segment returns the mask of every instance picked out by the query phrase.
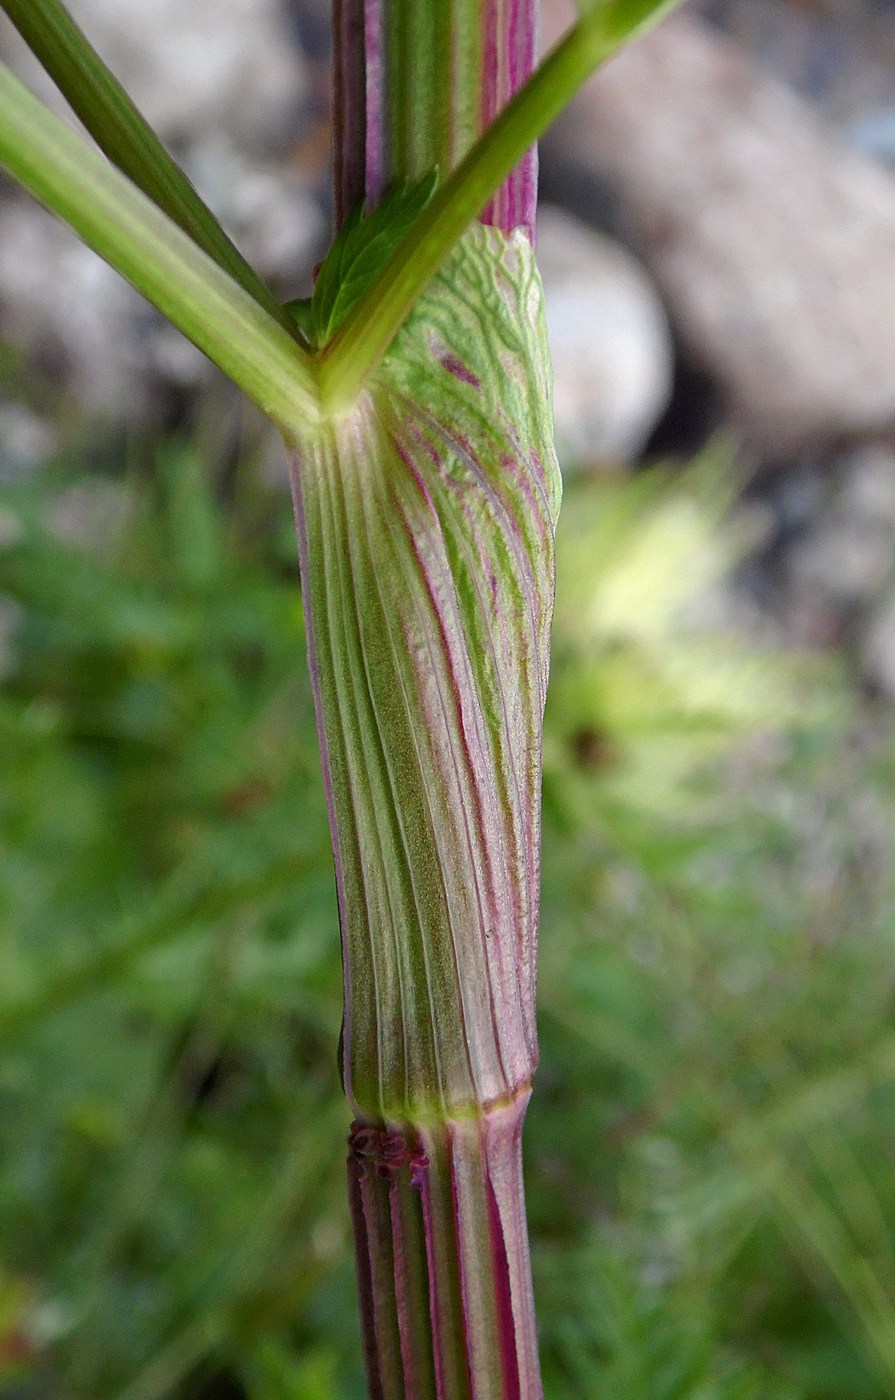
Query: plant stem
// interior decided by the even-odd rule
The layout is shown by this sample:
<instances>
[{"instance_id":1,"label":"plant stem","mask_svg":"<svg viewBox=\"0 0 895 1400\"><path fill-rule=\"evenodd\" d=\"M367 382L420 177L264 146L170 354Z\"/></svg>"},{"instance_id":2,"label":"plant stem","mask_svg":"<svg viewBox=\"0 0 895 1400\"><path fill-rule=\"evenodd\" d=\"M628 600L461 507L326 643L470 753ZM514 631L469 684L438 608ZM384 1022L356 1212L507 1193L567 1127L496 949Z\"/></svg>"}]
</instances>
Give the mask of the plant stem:
<instances>
[{"instance_id":1,"label":"plant stem","mask_svg":"<svg viewBox=\"0 0 895 1400\"><path fill-rule=\"evenodd\" d=\"M39 101L8 69L0 65L0 163L35 197L68 222L84 241L122 274L241 387L285 431L294 432L296 423L314 420L320 412L315 372L310 360L285 329L118 170Z\"/></svg>"},{"instance_id":2,"label":"plant stem","mask_svg":"<svg viewBox=\"0 0 895 1400\"><path fill-rule=\"evenodd\" d=\"M364 1344L371 1394L381 1400L528 1400L541 1394L525 1215L521 1155L521 1134L528 1092L516 1099L473 1116L397 1131L355 1124L349 1142L349 1193L354 1225Z\"/></svg>"},{"instance_id":3,"label":"plant stem","mask_svg":"<svg viewBox=\"0 0 895 1400\"><path fill-rule=\"evenodd\" d=\"M371 1144L365 1215L355 1212L372 1397L434 1396L443 1400L540 1400L518 1156L496 1158L501 1105L515 1104L517 1133L537 1058L534 995L539 872L540 750L554 584L553 537L560 485L551 441L549 374L539 284L528 238L478 226L468 232L403 328L390 358L351 411L295 444L294 491L308 646L335 857L345 979L342 1073L358 1124L354 1140ZM406 1176L386 1196L375 1181L401 1143L430 1160L433 1211L420 1217ZM499 1232L488 1235L491 1170L504 1183ZM462 1300L452 1322L428 1314L450 1295ZM462 1230L446 1215L456 1192ZM402 1264L394 1268L395 1241L406 1237Z\"/></svg>"},{"instance_id":4,"label":"plant stem","mask_svg":"<svg viewBox=\"0 0 895 1400\"><path fill-rule=\"evenodd\" d=\"M370 1400L538 1400L542 1397L522 1180L521 1132L537 1055L533 1000L538 874L540 732L552 596L555 489L539 290L529 241L513 228L534 229L535 183L531 105L512 131L530 133L511 147L503 138L480 165L475 142L530 72L534 56L533 0L336 0L336 204L341 215L362 199L373 205L391 183L454 168L470 150L482 197L450 179L436 200L439 213L414 225L409 280L393 261L363 314L320 362L325 405L347 411L328 443L298 445L294 484L311 662L335 847L345 966L344 1080L357 1117L349 1143L349 1181ZM469 239L401 333L407 374L357 397L364 380L459 237L490 199L484 219L499 226Z\"/></svg>"},{"instance_id":5,"label":"plant stem","mask_svg":"<svg viewBox=\"0 0 895 1400\"><path fill-rule=\"evenodd\" d=\"M398 249L369 293L360 301L325 350L321 365L321 392L325 403L335 409L350 403L373 368L384 355L411 308L468 224L482 213L497 186L523 158L532 140L544 132L591 71L630 39L673 9L680 0L609 0L580 20L522 87L446 181ZM349 189L358 172L349 161L350 174L342 174L345 163L336 160L336 174ZM357 118L354 114L341 130L357 139ZM380 180L380 165L370 166ZM420 124L428 120L428 114L419 114ZM390 165L389 175L400 174ZM343 59L342 70L351 66Z\"/></svg>"},{"instance_id":6,"label":"plant stem","mask_svg":"<svg viewBox=\"0 0 895 1400\"><path fill-rule=\"evenodd\" d=\"M339 219L364 198L373 203L397 179L418 179L436 167L446 174L462 159L531 72L534 64L536 0L442 0L438 5L407 0L335 0L336 110L345 124L336 141L335 192ZM484 221L508 231L521 225L532 231L536 198L536 154L529 141L518 167L494 195Z\"/></svg>"}]
</instances>

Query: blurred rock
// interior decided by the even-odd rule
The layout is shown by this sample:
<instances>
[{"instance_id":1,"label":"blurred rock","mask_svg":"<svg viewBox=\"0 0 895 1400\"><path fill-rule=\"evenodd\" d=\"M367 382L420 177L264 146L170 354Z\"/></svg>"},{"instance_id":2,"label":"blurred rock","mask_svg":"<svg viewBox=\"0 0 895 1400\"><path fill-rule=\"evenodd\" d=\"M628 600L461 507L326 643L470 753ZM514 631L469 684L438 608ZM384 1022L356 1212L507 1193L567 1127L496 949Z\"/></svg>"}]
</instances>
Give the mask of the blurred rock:
<instances>
[{"instance_id":1,"label":"blurred rock","mask_svg":"<svg viewBox=\"0 0 895 1400\"><path fill-rule=\"evenodd\" d=\"M538 224L538 256L545 287L548 329L554 369L554 409L558 451L564 464L596 462L627 463L637 457L667 404L672 385L673 357L670 333L660 300L644 269L622 247L554 208L542 207Z\"/></svg>"},{"instance_id":2,"label":"blurred rock","mask_svg":"<svg viewBox=\"0 0 895 1400\"><path fill-rule=\"evenodd\" d=\"M864 668L869 680L890 700L895 700L895 594L874 613L867 630L862 651Z\"/></svg>"},{"instance_id":3,"label":"blurred rock","mask_svg":"<svg viewBox=\"0 0 895 1400\"><path fill-rule=\"evenodd\" d=\"M73 548L101 550L113 547L133 515L135 502L132 494L122 482L114 480L94 479L71 485L54 496L46 511L46 527L59 541Z\"/></svg>"},{"instance_id":4,"label":"blurred rock","mask_svg":"<svg viewBox=\"0 0 895 1400\"><path fill-rule=\"evenodd\" d=\"M24 196L13 196L0 204L0 336L39 365L48 377L65 383L76 404L98 414L138 418L146 407L146 384L141 372L141 320L148 316L138 295L66 228Z\"/></svg>"},{"instance_id":5,"label":"blurred rock","mask_svg":"<svg viewBox=\"0 0 895 1400\"><path fill-rule=\"evenodd\" d=\"M20 403L0 401L0 481L20 475L41 465L54 454L58 446L58 436L51 424ZM2 525L0 525L0 544L2 544Z\"/></svg>"},{"instance_id":6,"label":"blurred rock","mask_svg":"<svg viewBox=\"0 0 895 1400\"><path fill-rule=\"evenodd\" d=\"M895 97L893 93L893 58L895 54L895 6L850 0L817 0L813 3L782 3L778 0L701 0L698 10L719 25L754 56L761 67L775 75L809 101L855 152L895 168Z\"/></svg>"},{"instance_id":7,"label":"blurred rock","mask_svg":"<svg viewBox=\"0 0 895 1400\"><path fill-rule=\"evenodd\" d=\"M895 453L883 446L862 448L838 464L837 473L839 487L828 510L796 542L789 556L789 570L795 586L851 610L877 601L895 570Z\"/></svg>"},{"instance_id":8,"label":"blurred rock","mask_svg":"<svg viewBox=\"0 0 895 1400\"><path fill-rule=\"evenodd\" d=\"M797 547L790 561L790 568L798 586L805 590L816 590L821 597L847 607L854 607L873 597L885 581L891 566L893 540L891 532L877 528L867 522L843 517L837 511Z\"/></svg>"},{"instance_id":9,"label":"blurred rock","mask_svg":"<svg viewBox=\"0 0 895 1400\"><path fill-rule=\"evenodd\" d=\"M301 109L307 93L306 64L294 41L282 0L145 0L69 0L72 13L159 134L172 147L198 189L255 266L286 297L304 292L326 235L326 220L313 188L316 172L307 174L290 153L303 133ZM0 201L0 335L63 386L80 409L109 421L142 422L162 409L167 392L199 387L212 373L207 361L69 232L25 197L10 189ZM0 24L0 50L55 109L66 112L65 104L5 21Z\"/></svg>"},{"instance_id":10,"label":"blurred rock","mask_svg":"<svg viewBox=\"0 0 895 1400\"><path fill-rule=\"evenodd\" d=\"M184 160L188 174L251 262L261 274L283 289L285 297L303 293L312 266L324 253L330 224L302 169L292 162L276 161L268 157L250 156L219 133L194 142Z\"/></svg>"},{"instance_id":11,"label":"blurred rock","mask_svg":"<svg viewBox=\"0 0 895 1400\"><path fill-rule=\"evenodd\" d=\"M859 672L879 688L885 667L888 605L895 589L895 445L882 441L837 454L796 464L785 474L765 477L754 484L774 523L767 546L751 561L740 579L764 609L780 621L786 638L794 646L824 647L845 645Z\"/></svg>"},{"instance_id":12,"label":"blurred rock","mask_svg":"<svg viewBox=\"0 0 895 1400\"><path fill-rule=\"evenodd\" d=\"M776 76L808 100L849 140L855 125L871 112L892 107L892 55L895 44L895 12L891 5L848 0L800 0L795 3L772 0L700 0L696 8L720 26L755 57L760 67Z\"/></svg>"},{"instance_id":13,"label":"blurred rock","mask_svg":"<svg viewBox=\"0 0 895 1400\"><path fill-rule=\"evenodd\" d=\"M884 171L843 150L803 101L758 71L741 50L708 26L684 15L668 20L607 65L583 91L553 138L553 148L609 182L637 248L654 276L689 352L724 388L736 420L767 457L780 457L802 447L885 430L895 418L895 183ZM558 0L553 9L554 31L567 6Z\"/></svg>"},{"instance_id":14,"label":"blurred rock","mask_svg":"<svg viewBox=\"0 0 895 1400\"><path fill-rule=\"evenodd\" d=\"M247 148L261 148L293 136L299 106L305 90L306 77L303 59L292 39L282 0L116 0L67 0L72 15L158 134L169 143L190 143L208 134L226 137ZM0 30L0 47L44 97L60 104L53 87L6 24Z\"/></svg>"}]
</instances>

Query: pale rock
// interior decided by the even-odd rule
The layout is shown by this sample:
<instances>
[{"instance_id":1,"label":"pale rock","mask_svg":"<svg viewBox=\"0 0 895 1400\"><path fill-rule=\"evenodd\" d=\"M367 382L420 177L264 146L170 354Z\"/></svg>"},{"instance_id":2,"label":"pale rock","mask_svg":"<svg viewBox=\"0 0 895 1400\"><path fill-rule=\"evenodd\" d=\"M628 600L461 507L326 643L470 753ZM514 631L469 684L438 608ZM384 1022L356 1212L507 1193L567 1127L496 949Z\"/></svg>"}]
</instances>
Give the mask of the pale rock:
<instances>
[{"instance_id":1,"label":"pale rock","mask_svg":"<svg viewBox=\"0 0 895 1400\"><path fill-rule=\"evenodd\" d=\"M562 463L571 465L598 462L626 463L637 457L668 402L672 386L673 354L670 333L660 299L640 264L619 245L558 210L544 206L538 219L538 259L545 287L547 325L554 370L554 408L557 444Z\"/></svg>"},{"instance_id":2,"label":"pale rock","mask_svg":"<svg viewBox=\"0 0 895 1400\"><path fill-rule=\"evenodd\" d=\"M68 0L68 10L158 134L167 141L191 141L206 133L224 134L244 145L252 146L285 136L308 83L303 61L289 31L285 6L277 0L109 0ZM0 47L42 95L58 105L51 86L6 23L0 31Z\"/></svg>"},{"instance_id":3,"label":"pale rock","mask_svg":"<svg viewBox=\"0 0 895 1400\"><path fill-rule=\"evenodd\" d=\"M139 416L144 406L145 385L141 382L140 320L145 314L139 296L109 267L79 241L67 228L22 195L0 202L0 336L18 350L46 365L54 376L63 379L77 405L90 413L127 417Z\"/></svg>"},{"instance_id":4,"label":"pale rock","mask_svg":"<svg viewBox=\"0 0 895 1400\"><path fill-rule=\"evenodd\" d=\"M844 463L845 477L842 490L843 506L850 514L863 520L884 523L895 530L895 448L882 444L869 444L853 451Z\"/></svg>"},{"instance_id":5,"label":"pale rock","mask_svg":"<svg viewBox=\"0 0 895 1400\"><path fill-rule=\"evenodd\" d=\"M866 632L863 645L863 664L867 676L887 698L895 700L895 596L891 596L875 613Z\"/></svg>"},{"instance_id":6,"label":"pale rock","mask_svg":"<svg viewBox=\"0 0 895 1400\"><path fill-rule=\"evenodd\" d=\"M759 69L734 43L694 18L682 13L665 21L607 64L583 90L553 138L553 147L609 184L631 236L651 273L692 358L723 386L736 419L768 457L782 457L803 446L885 431L895 423L895 180L886 171L846 150L805 102ZM554 32L569 13L565 0L551 0L546 9Z\"/></svg>"},{"instance_id":7,"label":"pale rock","mask_svg":"<svg viewBox=\"0 0 895 1400\"><path fill-rule=\"evenodd\" d=\"M58 447L58 435L51 424L21 403L0 401L0 481L9 476L17 476L23 472L32 470L42 465L54 454ZM0 546L3 542L2 513L0 513Z\"/></svg>"},{"instance_id":8,"label":"pale rock","mask_svg":"<svg viewBox=\"0 0 895 1400\"><path fill-rule=\"evenodd\" d=\"M859 606L878 593L892 570L894 541L891 530L845 516L837 511L794 548L790 560L790 571L797 586L826 600L848 606Z\"/></svg>"},{"instance_id":9,"label":"pale rock","mask_svg":"<svg viewBox=\"0 0 895 1400\"><path fill-rule=\"evenodd\" d=\"M48 530L61 542L73 548L102 551L115 544L134 513L134 497L123 484L115 480L94 479L83 482L77 482L55 495L46 510L45 518Z\"/></svg>"},{"instance_id":10,"label":"pale rock","mask_svg":"<svg viewBox=\"0 0 895 1400\"><path fill-rule=\"evenodd\" d=\"M891 45L895 34L895 18L890 4L849 0L822 0L818 3L782 3L778 0L700 0L693 8L718 24L765 69L797 91L852 143L863 120L890 107L892 99Z\"/></svg>"},{"instance_id":11,"label":"pale rock","mask_svg":"<svg viewBox=\"0 0 895 1400\"><path fill-rule=\"evenodd\" d=\"M285 285L309 269L324 252L329 224L318 201L309 190L300 168L292 164L247 154L223 134L215 133L193 143L184 162L188 173L251 263L265 276Z\"/></svg>"}]
</instances>

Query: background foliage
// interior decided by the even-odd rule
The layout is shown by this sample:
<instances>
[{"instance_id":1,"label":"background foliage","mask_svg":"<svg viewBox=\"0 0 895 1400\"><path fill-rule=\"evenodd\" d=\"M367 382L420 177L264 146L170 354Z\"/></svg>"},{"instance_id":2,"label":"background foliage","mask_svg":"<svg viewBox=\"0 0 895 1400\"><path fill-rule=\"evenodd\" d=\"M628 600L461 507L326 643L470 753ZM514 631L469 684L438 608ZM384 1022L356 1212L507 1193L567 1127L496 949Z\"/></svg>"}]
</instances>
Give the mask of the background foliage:
<instances>
[{"instance_id":1,"label":"background foliage","mask_svg":"<svg viewBox=\"0 0 895 1400\"><path fill-rule=\"evenodd\" d=\"M0 1217L0 1395L70 1400L358 1400L362 1393L340 1160L347 1123L335 1068L340 992L335 906L287 500L249 449L217 472L202 449L172 436L102 453L64 455L51 470L0 487L0 585L4 622L0 820ZM715 453L680 477L659 469L579 483L569 492L560 543L560 605L546 743L541 1009L543 1060L527 1133L528 1177L547 1394L660 1400L881 1400L895 1390L893 902L894 758L870 705L849 695L831 667L776 655L723 627L706 608L745 545Z\"/></svg>"}]
</instances>

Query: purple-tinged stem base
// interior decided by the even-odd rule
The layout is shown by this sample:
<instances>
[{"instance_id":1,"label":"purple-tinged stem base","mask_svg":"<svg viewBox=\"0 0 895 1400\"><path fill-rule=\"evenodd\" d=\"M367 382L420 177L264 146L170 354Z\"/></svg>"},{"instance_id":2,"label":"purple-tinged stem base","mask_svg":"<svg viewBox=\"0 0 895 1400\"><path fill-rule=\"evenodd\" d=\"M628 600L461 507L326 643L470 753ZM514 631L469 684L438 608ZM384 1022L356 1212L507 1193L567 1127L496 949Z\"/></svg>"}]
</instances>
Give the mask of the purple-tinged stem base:
<instances>
[{"instance_id":1,"label":"purple-tinged stem base","mask_svg":"<svg viewBox=\"0 0 895 1400\"><path fill-rule=\"evenodd\" d=\"M437 166L443 178L454 168L534 70L538 0L333 0L334 32L334 182L337 224L362 200L374 205L388 186L399 180L418 179ZM508 232L523 226L533 240L537 185L537 155L533 147L496 193L482 214L482 222Z\"/></svg>"},{"instance_id":2,"label":"purple-tinged stem base","mask_svg":"<svg viewBox=\"0 0 895 1400\"><path fill-rule=\"evenodd\" d=\"M528 1093L512 1102L466 1118L397 1131L356 1123L349 1138L348 1173L369 1391L376 1400L542 1400L540 1376L522 1178L521 1137Z\"/></svg>"}]
</instances>

